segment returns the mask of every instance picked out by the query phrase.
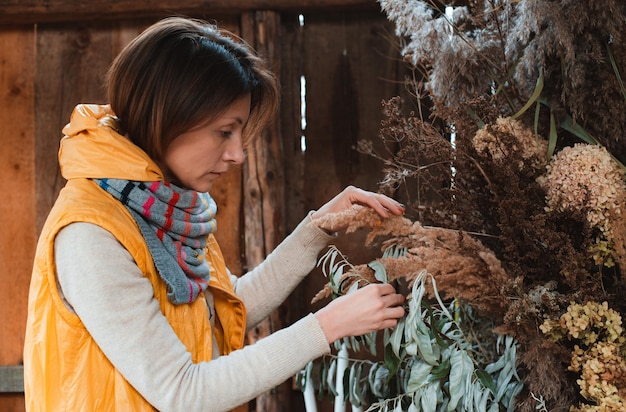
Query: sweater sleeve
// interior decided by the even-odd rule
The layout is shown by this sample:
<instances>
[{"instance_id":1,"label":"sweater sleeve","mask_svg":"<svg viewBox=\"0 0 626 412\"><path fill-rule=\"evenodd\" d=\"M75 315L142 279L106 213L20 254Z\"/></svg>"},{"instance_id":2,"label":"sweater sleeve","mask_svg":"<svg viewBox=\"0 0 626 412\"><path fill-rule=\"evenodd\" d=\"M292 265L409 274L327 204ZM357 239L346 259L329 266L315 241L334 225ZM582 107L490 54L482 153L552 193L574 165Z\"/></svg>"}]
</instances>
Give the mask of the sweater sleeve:
<instances>
[{"instance_id":1,"label":"sweater sleeve","mask_svg":"<svg viewBox=\"0 0 626 412\"><path fill-rule=\"evenodd\" d=\"M240 278L233 279L233 285L236 293L244 302L247 312L247 328L253 327L266 317L281 304L302 280L315 266L319 253L329 242L333 237L310 223L310 213L280 245L258 266Z\"/></svg>"},{"instance_id":2,"label":"sweater sleeve","mask_svg":"<svg viewBox=\"0 0 626 412\"><path fill-rule=\"evenodd\" d=\"M61 230L55 241L55 256L58 280L67 303L74 310L105 355L127 380L149 402L159 410L226 411L240 405L283 382L312 360L328 352L330 347L315 316L311 314L290 326L242 349L208 362L193 364L190 355L161 312L149 280L144 277L128 252L108 231L88 223L74 223Z\"/></svg>"}]
</instances>

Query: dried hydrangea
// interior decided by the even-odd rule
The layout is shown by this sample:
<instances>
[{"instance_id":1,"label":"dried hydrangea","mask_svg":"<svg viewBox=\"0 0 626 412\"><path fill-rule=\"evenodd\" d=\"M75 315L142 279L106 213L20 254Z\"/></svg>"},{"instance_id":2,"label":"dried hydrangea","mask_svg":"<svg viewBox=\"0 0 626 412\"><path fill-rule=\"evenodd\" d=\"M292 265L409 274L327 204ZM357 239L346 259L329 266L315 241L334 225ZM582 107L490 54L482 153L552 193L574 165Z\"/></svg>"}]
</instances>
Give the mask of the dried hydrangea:
<instances>
[{"instance_id":1,"label":"dried hydrangea","mask_svg":"<svg viewBox=\"0 0 626 412\"><path fill-rule=\"evenodd\" d=\"M546 191L547 211L558 211L563 212L580 211L585 213L589 224L593 227L600 229L608 240L613 239L611 219L621 219L621 209L626 198L626 189L623 172L604 147L579 143L571 147L567 147L558 152L551 160L547 167L546 174L537 180Z\"/></svg>"},{"instance_id":2,"label":"dried hydrangea","mask_svg":"<svg viewBox=\"0 0 626 412\"><path fill-rule=\"evenodd\" d=\"M495 161L506 161L514 151L519 153L520 161L518 166L521 171L525 163L529 163L532 168L537 170L545 166L545 162L548 145L546 141L538 136L530 129L517 120L509 117L505 118L501 117L497 119L495 124L491 124L479 129L472 141L474 147L478 153L488 156Z\"/></svg>"},{"instance_id":3,"label":"dried hydrangea","mask_svg":"<svg viewBox=\"0 0 626 412\"><path fill-rule=\"evenodd\" d=\"M559 340L566 335L570 337L581 341L586 345L591 345L599 339L609 342L613 342L623 340L622 334L623 330L621 317L619 313L608 307L608 303L587 302L585 305L575 303L571 303L568 308L566 313L562 315L558 321L546 320L540 327L543 333L551 337L553 341Z\"/></svg>"},{"instance_id":4,"label":"dried hydrangea","mask_svg":"<svg viewBox=\"0 0 626 412\"><path fill-rule=\"evenodd\" d=\"M597 238L595 243L590 246L588 250L591 254L595 264L600 267L603 266L609 268L615 267L614 251L615 247L613 243L608 241Z\"/></svg>"},{"instance_id":5,"label":"dried hydrangea","mask_svg":"<svg viewBox=\"0 0 626 412\"><path fill-rule=\"evenodd\" d=\"M626 378L626 363L623 352L624 347L614 342L600 342L585 351L576 345L569 370L581 373L581 378L577 380L581 390L581 394L588 400L594 402L596 406L581 405L580 408L572 408L572 411L624 411L626 407L626 389L624 385Z\"/></svg>"},{"instance_id":6,"label":"dried hydrangea","mask_svg":"<svg viewBox=\"0 0 626 412\"><path fill-rule=\"evenodd\" d=\"M556 341L567 337L582 343L574 346L569 370L582 373L577 381L581 389L580 393L588 400L593 402L598 406L582 405L570 410L579 412L602 411L622 411L626 405L624 397L626 393L626 361L625 357L626 339L623 335L622 320L619 313L609 308L607 303L588 302L584 305L573 303L569 306L566 313L561 316L559 320L547 320L539 327L551 340Z\"/></svg>"}]
</instances>

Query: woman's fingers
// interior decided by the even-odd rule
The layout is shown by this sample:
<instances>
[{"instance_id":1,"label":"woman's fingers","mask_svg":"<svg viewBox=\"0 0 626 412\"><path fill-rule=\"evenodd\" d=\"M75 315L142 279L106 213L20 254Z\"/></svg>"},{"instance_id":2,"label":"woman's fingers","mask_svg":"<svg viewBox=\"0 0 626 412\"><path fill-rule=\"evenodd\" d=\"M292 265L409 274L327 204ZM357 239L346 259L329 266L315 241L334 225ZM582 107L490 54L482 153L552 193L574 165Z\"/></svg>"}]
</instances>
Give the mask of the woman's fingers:
<instances>
[{"instance_id":1,"label":"woman's fingers","mask_svg":"<svg viewBox=\"0 0 626 412\"><path fill-rule=\"evenodd\" d=\"M397 294L395 293L386 295L380 297L382 304L382 308L375 311L372 319L375 323L371 327L371 331L392 327L396 326L400 318L401 318L405 315L405 311L402 305L404 303L405 299L403 295ZM374 319L378 319L375 322Z\"/></svg>"},{"instance_id":2,"label":"woman's fingers","mask_svg":"<svg viewBox=\"0 0 626 412\"><path fill-rule=\"evenodd\" d=\"M321 217L328 213L337 213L347 209L355 204L359 204L370 207L378 213L381 217L386 218L390 216L390 214L401 215L404 213L404 206L395 200L385 195L367 191L353 186L349 186L323 206L313 214L313 218L316 219Z\"/></svg>"},{"instance_id":3,"label":"woman's fingers","mask_svg":"<svg viewBox=\"0 0 626 412\"><path fill-rule=\"evenodd\" d=\"M398 294L394 293L386 296L383 296L382 299L385 303L385 307L397 307L402 305L405 301L404 295Z\"/></svg>"},{"instance_id":4,"label":"woman's fingers","mask_svg":"<svg viewBox=\"0 0 626 412\"><path fill-rule=\"evenodd\" d=\"M382 194L365 191L361 189L355 188L350 206L353 204L360 204L368 206L375 210L380 216L385 218L389 216L390 213L396 215L402 215L404 212L404 206L395 200L387 196Z\"/></svg>"},{"instance_id":5,"label":"woman's fingers","mask_svg":"<svg viewBox=\"0 0 626 412\"><path fill-rule=\"evenodd\" d=\"M330 343L345 336L357 336L396 325L398 321L404 314L404 309L401 305L405 300L404 296L396 293L394 287L388 284L372 284L334 300L315 314Z\"/></svg>"}]
</instances>

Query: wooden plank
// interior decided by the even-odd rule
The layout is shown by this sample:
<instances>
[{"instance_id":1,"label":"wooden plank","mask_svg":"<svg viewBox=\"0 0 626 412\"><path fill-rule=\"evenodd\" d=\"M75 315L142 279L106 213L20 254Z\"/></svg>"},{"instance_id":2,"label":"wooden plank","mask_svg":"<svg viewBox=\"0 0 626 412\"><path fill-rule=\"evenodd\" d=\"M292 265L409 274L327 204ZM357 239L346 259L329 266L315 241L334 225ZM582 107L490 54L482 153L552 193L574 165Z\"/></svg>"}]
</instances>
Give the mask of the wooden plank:
<instances>
[{"instance_id":1,"label":"wooden plank","mask_svg":"<svg viewBox=\"0 0 626 412\"><path fill-rule=\"evenodd\" d=\"M243 275L242 242L242 226L241 222L242 198L242 170L239 168L233 168L225 175L215 181L211 190L211 195L214 199L218 207L217 220L217 231L215 235L224 256L224 259L229 270L234 274L238 276Z\"/></svg>"},{"instance_id":2,"label":"wooden plank","mask_svg":"<svg viewBox=\"0 0 626 412\"><path fill-rule=\"evenodd\" d=\"M80 103L95 103L102 104L106 102L105 92L103 86L105 73L112 58L112 33L114 28L109 25L86 24L75 26L48 25L38 25L37 34L37 73L36 86L37 96L35 113L36 119L36 158L37 228L41 229L49 211L65 181L61 176L58 164L58 151L63 128L68 122L73 108Z\"/></svg>"},{"instance_id":3,"label":"wooden plank","mask_svg":"<svg viewBox=\"0 0 626 412\"><path fill-rule=\"evenodd\" d=\"M276 121L253 141L248 149L244 169L244 218L246 235L246 261L249 269L259 265L281 240L284 235L283 210L284 195L283 188L282 151L281 138ZM269 63L270 68L276 72L279 68L277 37L280 31L280 16L273 12L254 12L242 15L242 37L252 45Z\"/></svg>"},{"instance_id":4,"label":"wooden plank","mask_svg":"<svg viewBox=\"0 0 626 412\"><path fill-rule=\"evenodd\" d=\"M20 365L16 366L0 366L0 393L23 393L24 389L23 366Z\"/></svg>"},{"instance_id":5,"label":"wooden plank","mask_svg":"<svg viewBox=\"0 0 626 412\"><path fill-rule=\"evenodd\" d=\"M295 160L289 158L297 153L300 137L297 133L297 125L292 125L290 133L284 134L284 147L290 150L285 156L290 162L287 174L289 187L298 189L294 191L296 198L292 198L292 190L288 192L287 203L306 211L318 208L349 184L376 191L378 182L382 177L382 165L379 161L356 152L353 148L360 139L376 142L382 118L381 101L402 93L403 85L397 82L398 68L404 65L397 57L397 49L392 26L381 13L364 13L306 14L303 28L291 27L290 34L300 31L301 40L296 42L287 36L283 36L283 49L292 48L290 62L285 65L301 60L302 71L291 75L304 76L306 83L306 151ZM309 312L319 309L326 301L312 305L308 303L327 281L317 268L294 292L290 298L290 319L295 320ZM363 247L364 235L358 232L337 239L333 242L355 263L367 263L378 251ZM284 87L298 87L293 79L283 78ZM289 104L295 104L299 92L291 90ZM283 15L283 19L294 23L298 16ZM291 226L299 221L294 213ZM296 177L294 182L289 180L301 172L303 177ZM292 113L290 117L297 118L297 113Z\"/></svg>"},{"instance_id":6,"label":"wooden plank","mask_svg":"<svg viewBox=\"0 0 626 412\"><path fill-rule=\"evenodd\" d=\"M256 139L248 151L247 161L244 170L247 195L246 200L247 205L246 216L246 242L250 244L254 242L262 242L258 248L252 248L246 251L246 258L250 267L258 265L278 244L284 236L284 224L283 217L284 201L282 155L282 145L278 122L273 122L263 134ZM271 70L278 74L280 70L280 62L278 54L278 38L280 31L280 16L273 12L255 12L242 15L242 36L251 43L258 53L266 59ZM246 32L254 26L254 33ZM249 212L258 216L248 217ZM261 221L262 227L255 226ZM255 228L250 232L247 228Z\"/></svg>"},{"instance_id":7,"label":"wooden plank","mask_svg":"<svg viewBox=\"0 0 626 412\"><path fill-rule=\"evenodd\" d=\"M32 25L0 29L0 115L0 175L0 191L5 194L0 205L0 221L2 225L2 234L0 238L0 304L0 365L17 365L22 363L23 344L25 331L27 298L33 259L37 238L35 223L34 116L35 37ZM15 412L24 411L24 403L22 394L7 393L0 396L0 410ZM14 378L0 377L0 383L12 391L16 388Z\"/></svg>"},{"instance_id":8,"label":"wooden plank","mask_svg":"<svg viewBox=\"0 0 626 412\"><path fill-rule=\"evenodd\" d=\"M254 10L290 11L299 13L323 9L330 11L336 10L380 9L375 0L240 0L236 1L228 0L189 0L182 2L175 0L145 0L140 2L135 0L57 0L53 1L43 0L5 0L0 3L0 25L53 22L78 22L146 18L144 17L156 18L174 14L193 15L235 15Z\"/></svg>"},{"instance_id":9,"label":"wooden plank","mask_svg":"<svg viewBox=\"0 0 626 412\"><path fill-rule=\"evenodd\" d=\"M307 149L305 155L305 186L308 190L305 205L307 209L317 208L349 184L370 190L377 190L378 182L382 176L382 164L377 160L357 152L355 146L359 140L377 141L382 115L381 100L397 95L403 86L395 82L396 68L401 62L397 59L395 39L389 39L389 33L393 33L393 28L380 13L340 13L329 16L325 14L307 15L304 30L304 75L306 79L307 123Z\"/></svg>"},{"instance_id":10,"label":"wooden plank","mask_svg":"<svg viewBox=\"0 0 626 412\"><path fill-rule=\"evenodd\" d=\"M308 210L318 208L346 185L351 184L375 190L382 175L382 164L353 150L353 146L361 138L376 142L382 114L380 101L402 93L403 86L396 79L403 79L403 63L399 61L392 26L381 13L346 13L331 14L307 13L302 27L296 15L283 15L282 55L284 59L281 83L283 87L282 121L286 171L286 199L288 218L288 229L292 229ZM310 312L315 312L329 300L310 305L310 301L328 280L316 268L289 297L286 324L293 322ZM377 250L364 247L363 233L354 233L332 241L355 263L367 263L377 254ZM306 85L306 128L302 132L300 124L300 76L304 77ZM332 401L325 397L316 402L319 411L333 411ZM293 394L290 411L302 411L302 395ZM302 134L306 139L306 150L302 153L300 140Z\"/></svg>"},{"instance_id":11,"label":"wooden plank","mask_svg":"<svg viewBox=\"0 0 626 412\"><path fill-rule=\"evenodd\" d=\"M260 136L254 141L249 149L244 169L244 214L246 247L245 251L247 264L250 269L260 264L284 237L284 186L281 135L276 121ZM279 55L280 15L274 12L255 12L242 15L242 37L247 41L269 62L269 66L276 74L280 74ZM278 387L257 397L256 402L256 412L276 412L288 410L289 385L285 383ZM253 343L282 328L282 322L278 311L275 311L247 334L248 343Z\"/></svg>"},{"instance_id":12,"label":"wooden plank","mask_svg":"<svg viewBox=\"0 0 626 412\"><path fill-rule=\"evenodd\" d=\"M33 115L34 99L34 33L32 27L22 27L9 30L0 30L0 106L0 132L1 146L0 153L0 191L5 194L0 205L0 214L2 221L2 235L0 239L0 261L2 265L0 276L2 286L0 290L0 316L3 320L0 324L0 364L16 364L21 363L24 328L26 317L25 309L36 240L34 198L35 198L34 181L34 141L33 137L34 121Z\"/></svg>"},{"instance_id":13,"label":"wooden plank","mask_svg":"<svg viewBox=\"0 0 626 412\"><path fill-rule=\"evenodd\" d=\"M283 143L286 203L285 212L287 233L293 230L299 223L307 212L304 202L305 193L304 182L304 167L305 153L302 148L301 138L307 133L303 128L301 112L301 77L304 73L304 26L300 25L299 15L287 14L282 16L281 53L281 97L280 118Z\"/></svg>"},{"instance_id":14,"label":"wooden plank","mask_svg":"<svg viewBox=\"0 0 626 412\"><path fill-rule=\"evenodd\" d=\"M283 153L285 176L285 209L286 233L292 232L308 211L305 201L307 190L305 186L304 172L306 156L303 150L301 138L307 134L303 128L301 110L301 77L304 73L305 50L304 45L305 27L300 24L299 16L294 14L282 15L281 55L281 82L282 92L280 121L283 143ZM284 320L285 324L292 324L308 313L310 297L306 293L305 282L294 290L288 300L287 307ZM292 406L290 410L299 410L293 404L297 396L292 396Z\"/></svg>"}]
</instances>

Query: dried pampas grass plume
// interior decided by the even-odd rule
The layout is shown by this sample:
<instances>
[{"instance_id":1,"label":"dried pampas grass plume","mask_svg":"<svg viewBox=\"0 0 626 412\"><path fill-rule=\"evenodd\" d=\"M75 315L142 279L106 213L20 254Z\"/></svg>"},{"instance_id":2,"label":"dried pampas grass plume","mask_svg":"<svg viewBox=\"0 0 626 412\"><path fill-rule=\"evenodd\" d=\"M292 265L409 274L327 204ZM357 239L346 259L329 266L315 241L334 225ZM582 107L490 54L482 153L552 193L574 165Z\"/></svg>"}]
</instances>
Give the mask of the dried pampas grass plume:
<instances>
[{"instance_id":1,"label":"dried pampas grass plume","mask_svg":"<svg viewBox=\"0 0 626 412\"><path fill-rule=\"evenodd\" d=\"M361 205L353 205L352 207L337 213L327 214L322 217L311 222L310 224L329 232L338 232L351 233L361 228L367 228L372 229L366 240L366 245L369 245L376 236L392 233L397 236L400 235L408 235L411 231L412 221L403 217L394 215L384 219L372 209Z\"/></svg>"},{"instance_id":2,"label":"dried pampas grass plume","mask_svg":"<svg viewBox=\"0 0 626 412\"><path fill-rule=\"evenodd\" d=\"M386 238L381 243L383 251L393 247L406 249L404 256L392 257L385 257L377 259L385 268L389 283L400 278L406 280L410 285L424 269L433 275L437 282L439 291L444 297L461 299L488 313L503 315L508 303L504 291L511 281L500 261L491 250L469 234L460 231L435 227L425 227L418 223L397 215L383 220L372 209L356 205L351 208L339 213L327 215L312 222L317 226L329 231L350 233L360 228L370 228L365 244L370 244L380 237ZM375 282L372 269L366 264L353 266L341 276L342 291L347 290L357 279L366 283ZM327 286L313 299L316 301L331 295L331 289Z\"/></svg>"}]
</instances>

